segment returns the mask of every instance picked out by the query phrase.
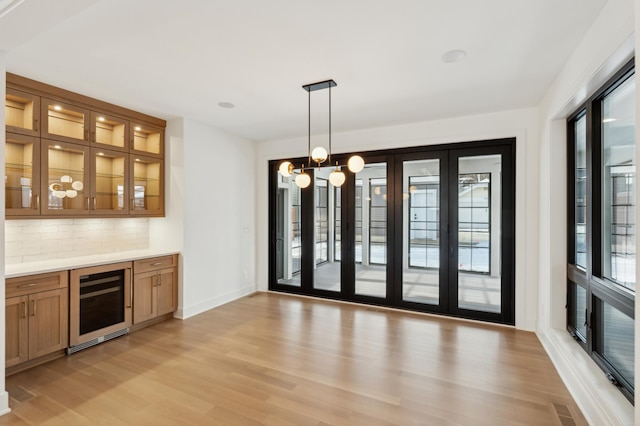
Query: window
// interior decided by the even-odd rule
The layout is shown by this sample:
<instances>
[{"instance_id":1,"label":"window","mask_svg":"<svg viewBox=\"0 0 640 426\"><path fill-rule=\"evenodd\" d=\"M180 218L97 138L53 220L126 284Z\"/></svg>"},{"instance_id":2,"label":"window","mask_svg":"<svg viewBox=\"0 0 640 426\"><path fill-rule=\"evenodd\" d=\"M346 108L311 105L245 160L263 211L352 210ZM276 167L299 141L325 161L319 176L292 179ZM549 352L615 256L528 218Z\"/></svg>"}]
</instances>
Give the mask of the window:
<instances>
[{"instance_id":1,"label":"window","mask_svg":"<svg viewBox=\"0 0 640 426\"><path fill-rule=\"evenodd\" d=\"M328 261L328 236L329 232L328 203L328 179L318 178L316 181L315 192L316 212L315 221L316 265L320 264Z\"/></svg>"},{"instance_id":2,"label":"window","mask_svg":"<svg viewBox=\"0 0 640 426\"><path fill-rule=\"evenodd\" d=\"M632 60L568 120L568 189L570 210L568 216L568 293L567 327L576 340L591 356L629 400L633 402L634 388L634 362L635 248L636 161L635 156L635 78Z\"/></svg>"},{"instance_id":3,"label":"window","mask_svg":"<svg viewBox=\"0 0 640 426\"><path fill-rule=\"evenodd\" d=\"M387 208L387 192L386 179L370 179L370 197L369 230L369 264L386 264L386 254L387 240L386 236L387 226L386 212Z\"/></svg>"}]
</instances>

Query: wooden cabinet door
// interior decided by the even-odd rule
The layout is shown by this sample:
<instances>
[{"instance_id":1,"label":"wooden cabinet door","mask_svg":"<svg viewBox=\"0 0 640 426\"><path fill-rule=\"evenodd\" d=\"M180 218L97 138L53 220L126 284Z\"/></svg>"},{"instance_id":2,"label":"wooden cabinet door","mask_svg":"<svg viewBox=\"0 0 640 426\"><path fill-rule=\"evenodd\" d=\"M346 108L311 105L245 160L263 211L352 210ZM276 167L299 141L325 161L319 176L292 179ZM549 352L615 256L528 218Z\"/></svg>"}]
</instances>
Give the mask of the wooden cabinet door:
<instances>
[{"instance_id":1,"label":"wooden cabinet door","mask_svg":"<svg viewBox=\"0 0 640 426\"><path fill-rule=\"evenodd\" d=\"M39 123L40 117L40 96L33 95L25 92L7 87L6 92L6 101L5 105L6 121L6 131L31 136L40 136L40 127Z\"/></svg>"},{"instance_id":2,"label":"wooden cabinet door","mask_svg":"<svg viewBox=\"0 0 640 426\"><path fill-rule=\"evenodd\" d=\"M164 129L162 128L149 125L133 121L130 124L130 148L131 152L140 155L163 158L164 154Z\"/></svg>"},{"instance_id":3,"label":"wooden cabinet door","mask_svg":"<svg viewBox=\"0 0 640 426\"><path fill-rule=\"evenodd\" d=\"M175 311L177 307L177 285L176 268L169 268L158 271L157 298L157 315L163 315Z\"/></svg>"},{"instance_id":4,"label":"wooden cabinet door","mask_svg":"<svg viewBox=\"0 0 640 426\"><path fill-rule=\"evenodd\" d=\"M129 166L129 154L127 153L95 148L91 148L91 174L90 209L91 214L96 214L101 216L110 215L125 215L129 213L129 181L130 177Z\"/></svg>"},{"instance_id":5,"label":"wooden cabinet door","mask_svg":"<svg viewBox=\"0 0 640 426\"><path fill-rule=\"evenodd\" d=\"M68 347L68 318L67 289L61 289L31 294L28 301L29 323L29 359L51 353L64 348Z\"/></svg>"},{"instance_id":6,"label":"wooden cabinet door","mask_svg":"<svg viewBox=\"0 0 640 426\"><path fill-rule=\"evenodd\" d=\"M91 111L91 132L90 139L93 146L108 149L129 152L129 121L119 117L98 112Z\"/></svg>"},{"instance_id":7,"label":"wooden cabinet door","mask_svg":"<svg viewBox=\"0 0 640 426\"><path fill-rule=\"evenodd\" d=\"M157 317L156 298L156 285L158 277L156 271L148 272L134 275L133 315L133 325L153 318Z\"/></svg>"},{"instance_id":8,"label":"wooden cabinet door","mask_svg":"<svg viewBox=\"0 0 640 426\"><path fill-rule=\"evenodd\" d=\"M10 367L21 363L28 360L28 325L27 310L28 296L19 296L6 299L5 308L5 357L6 367Z\"/></svg>"},{"instance_id":9,"label":"wooden cabinet door","mask_svg":"<svg viewBox=\"0 0 640 426\"><path fill-rule=\"evenodd\" d=\"M40 138L7 132L5 146L5 212L7 216L39 216L40 210Z\"/></svg>"},{"instance_id":10,"label":"wooden cabinet door","mask_svg":"<svg viewBox=\"0 0 640 426\"><path fill-rule=\"evenodd\" d=\"M43 138L47 138L65 142L89 144L90 136L90 125L91 111L71 104L52 99L41 98L41 134Z\"/></svg>"},{"instance_id":11,"label":"wooden cabinet door","mask_svg":"<svg viewBox=\"0 0 640 426\"><path fill-rule=\"evenodd\" d=\"M130 157L130 186L129 190L130 202L130 213L133 215L160 216L164 215L164 160L159 158L150 158L132 154Z\"/></svg>"},{"instance_id":12,"label":"wooden cabinet door","mask_svg":"<svg viewBox=\"0 0 640 426\"><path fill-rule=\"evenodd\" d=\"M76 216L89 215L91 206L90 149L81 145L65 143L45 139L41 139L41 162L42 166L41 183L41 196L40 209L42 215L71 215Z\"/></svg>"}]
</instances>

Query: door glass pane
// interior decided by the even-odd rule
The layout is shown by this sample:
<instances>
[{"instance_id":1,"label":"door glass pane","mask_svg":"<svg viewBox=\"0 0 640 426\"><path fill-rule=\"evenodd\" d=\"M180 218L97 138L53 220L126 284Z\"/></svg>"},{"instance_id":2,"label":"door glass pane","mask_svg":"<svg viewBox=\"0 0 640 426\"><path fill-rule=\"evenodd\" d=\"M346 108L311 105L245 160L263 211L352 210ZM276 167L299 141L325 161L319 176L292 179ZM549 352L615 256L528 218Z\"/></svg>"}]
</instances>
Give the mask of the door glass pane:
<instances>
[{"instance_id":1,"label":"door glass pane","mask_svg":"<svg viewBox=\"0 0 640 426\"><path fill-rule=\"evenodd\" d=\"M386 297L387 228L387 183L386 178L387 170L386 163L374 163L366 165L364 169L357 174L355 199L356 211L356 274L355 293L359 295L365 295L377 297Z\"/></svg>"},{"instance_id":2,"label":"door glass pane","mask_svg":"<svg viewBox=\"0 0 640 426\"><path fill-rule=\"evenodd\" d=\"M486 156L463 157L459 159L458 192L458 308L497 313L501 312L500 230L501 218L501 155L489 155Z\"/></svg>"},{"instance_id":3,"label":"door glass pane","mask_svg":"<svg viewBox=\"0 0 640 426\"><path fill-rule=\"evenodd\" d=\"M603 158L604 224L603 228L604 240L604 276L624 287L635 290L635 152L635 79L631 77L603 99Z\"/></svg>"},{"instance_id":4,"label":"door glass pane","mask_svg":"<svg viewBox=\"0 0 640 426\"><path fill-rule=\"evenodd\" d=\"M79 109L50 100L47 104L48 118L48 133L52 135L57 135L80 140L85 140L85 112Z\"/></svg>"},{"instance_id":5,"label":"door glass pane","mask_svg":"<svg viewBox=\"0 0 640 426\"><path fill-rule=\"evenodd\" d=\"M161 180L161 174L162 166L159 160L136 157L133 163L133 176L134 180L133 195L133 201L132 210L145 210L151 212L160 211L162 207Z\"/></svg>"},{"instance_id":6,"label":"door glass pane","mask_svg":"<svg viewBox=\"0 0 640 426\"><path fill-rule=\"evenodd\" d=\"M76 149L56 145L48 147L48 173L47 204L49 210L77 209L81 210L85 209L85 184L84 180L85 174L85 152L81 149Z\"/></svg>"},{"instance_id":7,"label":"door glass pane","mask_svg":"<svg viewBox=\"0 0 640 426\"><path fill-rule=\"evenodd\" d=\"M574 131L575 137L575 180L575 224L576 228L575 233L575 260L576 264L584 269L587 267L586 260L586 213L587 209L586 188L587 179L586 174L586 115L575 121L575 127Z\"/></svg>"},{"instance_id":8,"label":"door glass pane","mask_svg":"<svg viewBox=\"0 0 640 426\"><path fill-rule=\"evenodd\" d=\"M412 302L439 305L440 241L440 162L436 159L429 160L407 161L403 163L403 225L403 300Z\"/></svg>"},{"instance_id":9,"label":"door glass pane","mask_svg":"<svg viewBox=\"0 0 640 426\"><path fill-rule=\"evenodd\" d=\"M125 141L126 125L125 120L115 118L104 115L94 113L94 124L95 132L93 136L96 143L119 147L125 147Z\"/></svg>"},{"instance_id":10,"label":"door glass pane","mask_svg":"<svg viewBox=\"0 0 640 426\"><path fill-rule=\"evenodd\" d=\"M35 207L33 200L34 177L33 163L34 159L34 149L37 150L32 139L23 139L7 134L5 149L5 207L8 209L31 209L32 205Z\"/></svg>"},{"instance_id":11,"label":"door glass pane","mask_svg":"<svg viewBox=\"0 0 640 426\"><path fill-rule=\"evenodd\" d=\"M278 172L278 189L276 201L276 276L278 284L285 284L300 287L301 283L301 191L294 181L296 175L301 170L295 170L295 174L290 177L284 177Z\"/></svg>"},{"instance_id":12,"label":"door glass pane","mask_svg":"<svg viewBox=\"0 0 640 426\"><path fill-rule=\"evenodd\" d=\"M634 381L634 320L619 310L604 302L599 302L602 303L603 317L603 351L602 355L619 371L619 373L633 385Z\"/></svg>"},{"instance_id":13,"label":"door glass pane","mask_svg":"<svg viewBox=\"0 0 640 426\"><path fill-rule=\"evenodd\" d=\"M315 221L315 260L317 266L328 261L328 184L328 180L320 177L319 176L316 180L314 199L315 201L315 213L314 217Z\"/></svg>"},{"instance_id":14,"label":"door glass pane","mask_svg":"<svg viewBox=\"0 0 640 426\"><path fill-rule=\"evenodd\" d=\"M125 165L127 160L126 156L122 154L115 154L106 152L98 151L95 158L95 205L94 210L124 210Z\"/></svg>"},{"instance_id":15,"label":"door glass pane","mask_svg":"<svg viewBox=\"0 0 640 426\"><path fill-rule=\"evenodd\" d=\"M334 198L335 202L334 215L334 224L333 228L334 232L334 257L336 261L341 261L341 187L334 187Z\"/></svg>"},{"instance_id":16,"label":"door glass pane","mask_svg":"<svg viewBox=\"0 0 640 426\"><path fill-rule=\"evenodd\" d=\"M356 179L355 197L356 195L355 204L355 258L356 264L362 264L362 231L363 227L362 222L363 213L362 215L363 197L363 179Z\"/></svg>"},{"instance_id":17,"label":"door glass pane","mask_svg":"<svg viewBox=\"0 0 640 426\"><path fill-rule=\"evenodd\" d=\"M335 167L323 167L314 169L314 225L315 247L315 267L313 285L314 289L318 289L341 292L340 281L340 265L339 258L335 258L335 245L333 240L336 233L335 228L336 223L334 219L335 207L335 192L332 185L329 184L328 177Z\"/></svg>"}]
</instances>

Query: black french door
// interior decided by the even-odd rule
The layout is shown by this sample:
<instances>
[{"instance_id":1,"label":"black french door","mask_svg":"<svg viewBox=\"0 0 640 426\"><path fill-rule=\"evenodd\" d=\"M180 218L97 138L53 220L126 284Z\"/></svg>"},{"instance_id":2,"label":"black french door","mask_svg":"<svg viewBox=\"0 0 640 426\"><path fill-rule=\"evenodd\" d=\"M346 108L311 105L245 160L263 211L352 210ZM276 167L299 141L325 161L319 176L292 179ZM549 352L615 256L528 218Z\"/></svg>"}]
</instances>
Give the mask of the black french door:
<instances>
[{"instance_id":1,"label":"black french door","mask_svg":"<svg viewBox=\"0 0 640 426\"><path fill-rule=\"evenodd\" d=\"M361 153L366 163L365 170L355 175L347 172L347 181L336 189L325 180L332 167L314 169L311 187L301 190L277 173L278 161L271 164L271 211L270 289L371 304L389 306L509 324L514 324L515 248L515 139L506 139L432 147ZM300 234L294 237L294 221L289 221L290 232L282 232L282 223L295 216L293 199L282 192L300 193ZM299 273L287 268L298 255L301 260Z\"/></svg>"}]
</instances>

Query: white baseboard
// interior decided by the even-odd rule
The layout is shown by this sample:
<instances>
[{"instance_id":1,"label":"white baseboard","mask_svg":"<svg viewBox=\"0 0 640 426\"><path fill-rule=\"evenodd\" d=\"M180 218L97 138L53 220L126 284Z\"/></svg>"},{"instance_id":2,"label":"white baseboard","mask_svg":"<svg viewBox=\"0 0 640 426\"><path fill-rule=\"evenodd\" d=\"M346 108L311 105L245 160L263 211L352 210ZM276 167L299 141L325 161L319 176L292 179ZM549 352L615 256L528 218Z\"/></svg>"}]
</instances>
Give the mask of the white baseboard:
<instances>
[{"instance_id":1,"label":"white baseboard","mask_svg":"<svg viewBox=\"0 0 640 426\"><path fill-rule=\"evenodd\" d=\"M245 296L255 293L255 285L250 285L238 289L220 296L214 297L186 307L179 307L174 315L175 318L182 319L186 319L214 308L225 304Z\"/></svg>"},{"instance_id":2,"label":"white baseboard","mask_svg":"<svg viewBox=\"0 0 640 426\"><path fill-rule=\"evenodd\" d=\"M590 425L611 425L634 426L634 407L615 386L609 383L603 372L588 355L571 337L568 332L561 330L550 329L546 330L538 330L537 335L563 381Z\"/></svg>"},{"instance_id":3,"label":"white baseboard","mask_svg":"<svg viewBox=\"0 0 640 426\"><path fill-rule=\"evenodd\" d=\"M9 407L9 400L8 402L9 397L8 393L5 391L1 391L0 394L0 416L4 415L10 412L12 411Z\"/></svg>"}]
</instances>

